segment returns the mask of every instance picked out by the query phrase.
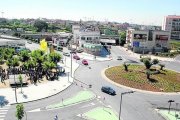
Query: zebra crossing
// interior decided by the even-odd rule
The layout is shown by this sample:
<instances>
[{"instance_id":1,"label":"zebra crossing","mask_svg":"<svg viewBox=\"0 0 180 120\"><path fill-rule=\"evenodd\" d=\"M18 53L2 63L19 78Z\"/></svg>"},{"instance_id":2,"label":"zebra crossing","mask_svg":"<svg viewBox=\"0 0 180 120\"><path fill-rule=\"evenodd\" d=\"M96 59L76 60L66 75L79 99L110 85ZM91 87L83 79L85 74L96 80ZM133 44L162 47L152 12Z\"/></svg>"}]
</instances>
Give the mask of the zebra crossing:
<instances>
[{"instance_id":1,"label":"zebra crossing","mask_svg":"<svg viewBox=\"0 0 180 120\"><path fill-rule=\"evenodd\" d=\"M0 120L4 120L7 113L10 107L10 105L6 105L4 106L0 106Z\"/></svg>"}]
</instances>

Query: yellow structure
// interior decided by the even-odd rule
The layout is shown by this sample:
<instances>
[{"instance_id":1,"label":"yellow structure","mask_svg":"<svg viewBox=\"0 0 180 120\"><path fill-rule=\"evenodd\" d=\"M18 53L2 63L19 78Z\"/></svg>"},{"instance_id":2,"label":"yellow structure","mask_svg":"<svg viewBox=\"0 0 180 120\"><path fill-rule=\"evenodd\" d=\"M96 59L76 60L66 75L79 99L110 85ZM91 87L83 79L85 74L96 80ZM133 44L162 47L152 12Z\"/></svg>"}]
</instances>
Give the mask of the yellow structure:
<instances>
[{"instance_id":1,"label":"yellow structure","mask_svg":"<svg viewBox=\"0 0 180 120\"><path fill-rule=\"evenodd\" d=\"M45 39L44 39L40 41L40 48L41 50L46 52L48 47L47 46L47 41L46 43Z\"/></svg>"}]
</instances>

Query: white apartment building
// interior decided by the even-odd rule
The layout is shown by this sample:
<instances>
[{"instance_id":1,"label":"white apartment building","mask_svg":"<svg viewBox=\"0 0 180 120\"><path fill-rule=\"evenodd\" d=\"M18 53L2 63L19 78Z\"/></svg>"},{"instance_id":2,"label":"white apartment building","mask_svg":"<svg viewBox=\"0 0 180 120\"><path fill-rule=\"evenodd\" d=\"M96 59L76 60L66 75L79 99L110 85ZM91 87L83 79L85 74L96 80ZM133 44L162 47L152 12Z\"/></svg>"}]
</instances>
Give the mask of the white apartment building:
<instances>
[{"instance_id":1,"label":"white apartment building","mask_svg":"<svg viewBox=\"0 0 180 120\"><path fill-rule=\"evenodd\" d=\"M180 40L180 16L172 15L167 15L169 16L165 16L162 27L162 30L169 31L170 31L171 35L171 39L173 39Z\"/></svg>"},{"instance_id":2,"label":"white apartment building","mask_svg":"<svg viewBox=\"0 0 180 120\"><path fill-rule=\"evenodd\" d=\"M73 41L74 43L78 43L80 30L80 25L73 25L72 28L73 37Z\"/></svg>"},{"instance_id":3,"label":"white apartment building","mask_svg":"<svg viewBox=\"0 0 180 120\"><path fill-rule=\"evenodd\" d=\"M168 31L160 31L144 30L139 30L129 29L128 31L127 29L126 38L126 43L127 43L129 48L135 52L139 53L158 52L162 52L166 49L169 49L170 32Z\"/></svg>"},{"instance_id":4,"label":"white apartment building","mask_svg":"<svg viewBox=\"0 0 180 120\"><path fill-rule=\"evenodd\" d=\"M75 43L80 47L78 48L83 48L85 52L96 55L100 55L100 52L102 48L102 45L100 43L100 33L99 29L95 27L90 25L86 26L80 25L82 26L78 25L80 26L77 25L75 25L72 27L74 42Z\"/></svg>"}]
</instances>

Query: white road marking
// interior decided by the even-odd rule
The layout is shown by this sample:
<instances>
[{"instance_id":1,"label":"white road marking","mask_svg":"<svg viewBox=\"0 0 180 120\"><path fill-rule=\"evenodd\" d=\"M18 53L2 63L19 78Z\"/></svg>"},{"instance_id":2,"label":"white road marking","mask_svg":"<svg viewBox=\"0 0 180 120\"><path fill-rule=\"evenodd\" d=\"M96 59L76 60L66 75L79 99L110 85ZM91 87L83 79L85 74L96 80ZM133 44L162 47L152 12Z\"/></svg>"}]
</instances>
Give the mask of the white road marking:
<instances>
[{"instance_id":1,"label":"white road marking","mask_svg":"<svg viewBox=\"0 0 180 120\"><path fill-rule=\"evenodd\" d=\"M96 105L93 103L89 103L91 104L85 105L79 108L83 108L92 106Z\"/></svg>"},{"instance_id":2,"label":"white road marking","mask_svg":"<svg viewBox=\"0 0 180 120\"><path fill-rule=\"evenodd\" d=\"M39 107L38 109L35 109L27 112L37 112L41 111Z\"/></svg>"}]
</instances>

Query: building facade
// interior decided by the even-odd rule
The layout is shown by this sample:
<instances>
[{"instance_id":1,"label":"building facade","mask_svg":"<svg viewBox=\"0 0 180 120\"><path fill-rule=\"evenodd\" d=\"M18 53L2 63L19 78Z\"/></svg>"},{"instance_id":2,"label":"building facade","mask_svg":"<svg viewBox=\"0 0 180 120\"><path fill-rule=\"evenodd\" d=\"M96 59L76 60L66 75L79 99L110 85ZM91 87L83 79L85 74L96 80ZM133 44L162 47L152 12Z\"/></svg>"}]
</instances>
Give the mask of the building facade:
<instances>
[{"instance_id":1,"label":"building facade","mask_svg":"<svg viewBox=\"0 0 180 120\"><path fill-rule=\"evenodd\" d=\"M169 31L170 31L171 35L171 39L173 39L180 40L180 16L172 15L168 15L170 16L166 16L164 19L162 27L162 30Z\"/></svg>"},{"instance_id":2,"label":"building facade","mask_svg":"<svg viewBox=\"0 0 180 120\"><path fill-rule=\"evenodd\" d=\"M94 26L90 25L75 25L72 27L73 35L73 40L75 44L76 42L76 46L77 45L79 49L83 49L86 53L92 54L98 56L101 54L102 45L100 43L100 32L98 28Z\"/></svg>"},{"instance_id":3,"label":"building facade","mask_svg":"<svg viewBox=\"0 0 180 120\"><path fill-rule=\"evenodd\" d=\"M157 52L161 52L165 51L170 48L169 44L170 38L170 32L168 31L161 31L145 30L140 30L129 29L126 33L126 43L128 44L128 48L132 50L137 53L147 53L151 52L153 53Z\"/></svg>"},{"instance_id":4,"label":"building facade","mask_svg":"<svg viewBox=\"0 0 180 120\"><path fill-rule=\"evenodd\" d=\"M68 41L70 38L72 34L71 33L67 33L61 32L63 33L60 33L57 35L52 36L52 46L53 44L54 48L57 48L59 46L66 46Z\"/></svg>"}]
</instances>

